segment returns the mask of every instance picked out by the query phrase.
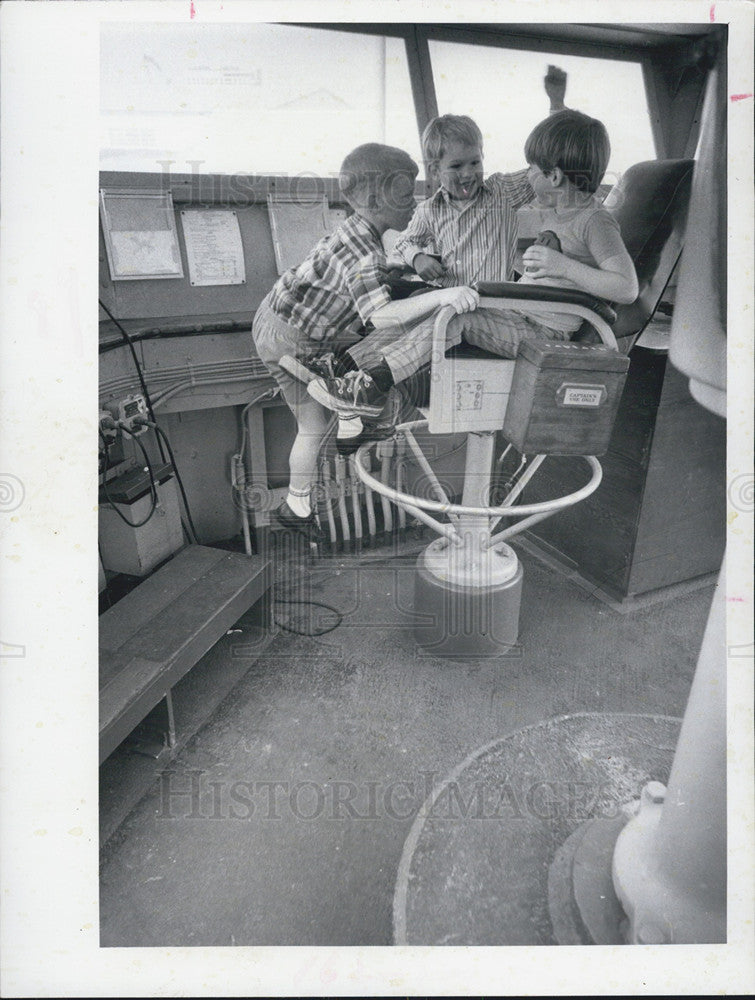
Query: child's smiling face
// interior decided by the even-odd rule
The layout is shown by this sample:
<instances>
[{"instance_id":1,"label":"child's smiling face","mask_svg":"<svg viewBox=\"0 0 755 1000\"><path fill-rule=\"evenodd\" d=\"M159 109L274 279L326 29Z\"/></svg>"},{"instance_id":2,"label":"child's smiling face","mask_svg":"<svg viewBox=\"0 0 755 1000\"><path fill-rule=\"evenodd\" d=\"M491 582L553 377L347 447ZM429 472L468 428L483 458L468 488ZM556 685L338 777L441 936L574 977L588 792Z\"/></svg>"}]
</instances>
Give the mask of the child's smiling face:
<instances>
[{"instance_id":1,"label":"child's smiling face","mask_svg":"<svg viewBox=\"0 0 755 1000\"><path fill-rule=\"evenodd\" d=\"M436 175L451 198L461 200L471 200L478 192L483 182L483 156L480 146L459 141L449 141L434 168Z\"/></svg>"}]
</instances>

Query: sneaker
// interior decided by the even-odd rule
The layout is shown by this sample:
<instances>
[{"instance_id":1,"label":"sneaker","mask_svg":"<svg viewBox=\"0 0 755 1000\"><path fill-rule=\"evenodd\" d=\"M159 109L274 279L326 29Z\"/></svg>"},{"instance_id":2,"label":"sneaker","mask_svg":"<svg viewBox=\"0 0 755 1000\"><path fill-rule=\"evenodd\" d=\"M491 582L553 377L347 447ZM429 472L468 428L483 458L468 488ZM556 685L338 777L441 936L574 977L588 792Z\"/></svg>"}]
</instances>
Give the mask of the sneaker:
<instances>
[{"instance_id":1,"label":"sneaker","mask_svg":"<svg viewBox=\"0 0 755 1000\"><path fill-rule=\"evenodd\" d=\"M308 384L308 393L318 402L337 413L340 417L347 419L356 416L379 417L386 402L386 394L379 389L371 376L363 370L348 371L343 377L325 378L318 378Z\"/></svg>"},{"instance_id":2,"label":"sneaker","mask_svg":"<svg viewBox=\"0 0 755 1000\"><path fill-rule=\"evenodd\" d=\"M313 538L318 534L318 530L313 511L306 517L300 517L295 513L284 499L275 512L275 517L282 526L291 529L301 532L307 536Z\"/></svg>"},{"instance_id":3,"label":"sneaker","mask_svg":"<svg viewBox=\"0 0 755 1000\"><path fill-rule=\"evenodd\" d=\"M395 426L398 421L401 409L401 398L397 390L393 389L389 392L387 401L379 418L375 421L365 420L359 434L341 437L340 432L336 438L336 447L339 454L345 456L355 453L362 444L372 441L384 440L393 436L395 432Z\"/></svg>"},{"instance_id":4,"label":"sneaker","mask_svg":"<svg viewBox=\"0 0 755 1000\"><path fill-rule=\"evenodd\" d=\"M283 355L278 362L281 367L299 381L306 384L317 378L335 378L337 358L332 352L317 356L301 356Z\"/></svg>"}]
</instances>

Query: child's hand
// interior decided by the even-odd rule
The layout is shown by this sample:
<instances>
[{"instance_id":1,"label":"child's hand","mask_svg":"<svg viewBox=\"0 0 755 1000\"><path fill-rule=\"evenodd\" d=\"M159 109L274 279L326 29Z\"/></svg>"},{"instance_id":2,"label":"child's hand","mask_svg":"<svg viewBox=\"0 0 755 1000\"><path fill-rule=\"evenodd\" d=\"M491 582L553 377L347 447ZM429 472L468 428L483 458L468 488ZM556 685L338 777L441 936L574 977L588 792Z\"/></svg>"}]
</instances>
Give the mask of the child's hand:
<instances>
[{"instance_id":1,"label":"child's hand","mask_svg":"<svg viewBox=\"0 0 755 1000\"><path fill-rule=\"evenodd\" d=\"M546 93L550 100L551 106L551 110L559 110L564 108L564 100L566 89L567 73L555 65L549 65L547 73L544 79L544 85Z\"/></svg>"},{"instance_id":2,"label":"child's hand","mask_svg":"<svg viewBox=\"0 0 755 1000\"><path fill-rule=\"evenodd\" d=\"M426 281L431 281L439 278L445 273L445 269L440 261L429 255L424 253L419 253L414 258L412 262L413 268L422 279Z\"/></svg>"},{"instance_id":3,"label":"child's hand","mask_svg":"<svg viewBox=\"0 0 755 1000\"><path fill-rule=\"evenodd\" d=\"M538 279L568 277L569 259L564 254L543 245L533 244L524 252L523 259L525 267L525 274L529 277Z\"/></svg>"},{"instance_id":4,"label":"child's hand","mask_svg":"<svg viewBox=\"0 0 755 1000\"><path fill-rule=\"evenodd\" d=\"M479 294L474 290L466 286L455 287L444 289L437 293L439 297L439 304L444 306L448 305L452 306L457 314L476 310L479 303Z\"/></svg>"}]
</instances>

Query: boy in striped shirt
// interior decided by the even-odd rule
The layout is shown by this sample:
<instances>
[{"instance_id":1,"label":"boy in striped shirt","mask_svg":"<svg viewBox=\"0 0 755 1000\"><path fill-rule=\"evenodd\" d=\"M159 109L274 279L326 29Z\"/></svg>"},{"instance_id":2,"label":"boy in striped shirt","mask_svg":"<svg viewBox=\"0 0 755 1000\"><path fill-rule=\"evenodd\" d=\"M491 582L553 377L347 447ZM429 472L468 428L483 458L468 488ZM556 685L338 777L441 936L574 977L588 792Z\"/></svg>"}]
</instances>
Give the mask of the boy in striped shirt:
<instances>
[{"instance_id":1,"label":"boy in striped shirt","mask_svg":"<svg viewBox=\"0 0 755 1000\"><path fill-rule=\"evenodd\" d=\"M433 119L422 133L422 152L429 174L439 185L438 190L418 207L411 222L395 243L393 252L424 280L441 286L468 285L481 281L496 282L513 280L517 233L516 210L534 200L534 193L528 179L528 168L511 173L495 173L483 178L483 137L477 124L470 117L447 114ZM552 116L563 109L567 74L555 66L549 66L544 82Z\"/></svg>"},{"instance_id":2,"label":"boy in striped shirt","mask_svg":"<svg viewBox=\"0 0 755 1000\"><path fill-rule=\"evenodd\" d=\"M414 269L423 280L445 287L456 285L470 285L478 281L504 281L513 279L512 269L516 248L516 210L534 198L525 169L510 174L494 173L485 179L483 173L482 135L476 123L468 116L444 115L431 121L423 133L422 146L428 172L440 185L434 194L419 205L409 226L396 242L392 253Z\"/></svg>"}]
</instances>

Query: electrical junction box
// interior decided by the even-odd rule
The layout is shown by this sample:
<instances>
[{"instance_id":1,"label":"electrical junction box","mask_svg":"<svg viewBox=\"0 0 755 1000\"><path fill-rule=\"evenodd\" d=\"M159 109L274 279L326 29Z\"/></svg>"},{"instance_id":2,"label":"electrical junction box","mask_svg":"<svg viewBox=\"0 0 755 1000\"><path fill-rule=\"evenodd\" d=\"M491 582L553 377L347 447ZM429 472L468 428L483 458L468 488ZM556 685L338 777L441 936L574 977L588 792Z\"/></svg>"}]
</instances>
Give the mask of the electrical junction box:
<instances>
[{"instance_id":1,"label":"electrical junction box","mask_svg":"<svg viewBox=\"0 0 755 1000\"><path fill-rule=\"evenodd\" d=\"M138 417L148 417L148 413L145 398L141 395L135 394L111 405L110 409L115 420L124 425L133 436L137 436L146 432L147 428L144 424L135 425L134 420Z\"/></svg>"},{"instance_id":2,"label":"electrical junction box","mask_svg":"<svg viewBox=\"0 0 755 1000\"><path fill-rule=\"evenodd\" d=\"M147 519L152 505L149 474L141 467L129 471L107 482L107 494L101 486L99 498L99 541L102 564L107 571L135 576L144 576L184 545L177 489L172 467L167 463L153 467L157 501L152 515ZM128 524L119 516L114 507L118 508L134 527Z\"/></svg>"},{"instance_id":3,"label":"electrical junction box","mask_svg":"<svg viewBox=\"0 0 755 1000\"><path fill-rule=\"evenodd\" d=\"M607 449L630 362L628 358L603 345L586 345L575 343L525 341L520 344L502 434L521 453L531 455L603 455Z\"/></svg>"}]
</instances>

